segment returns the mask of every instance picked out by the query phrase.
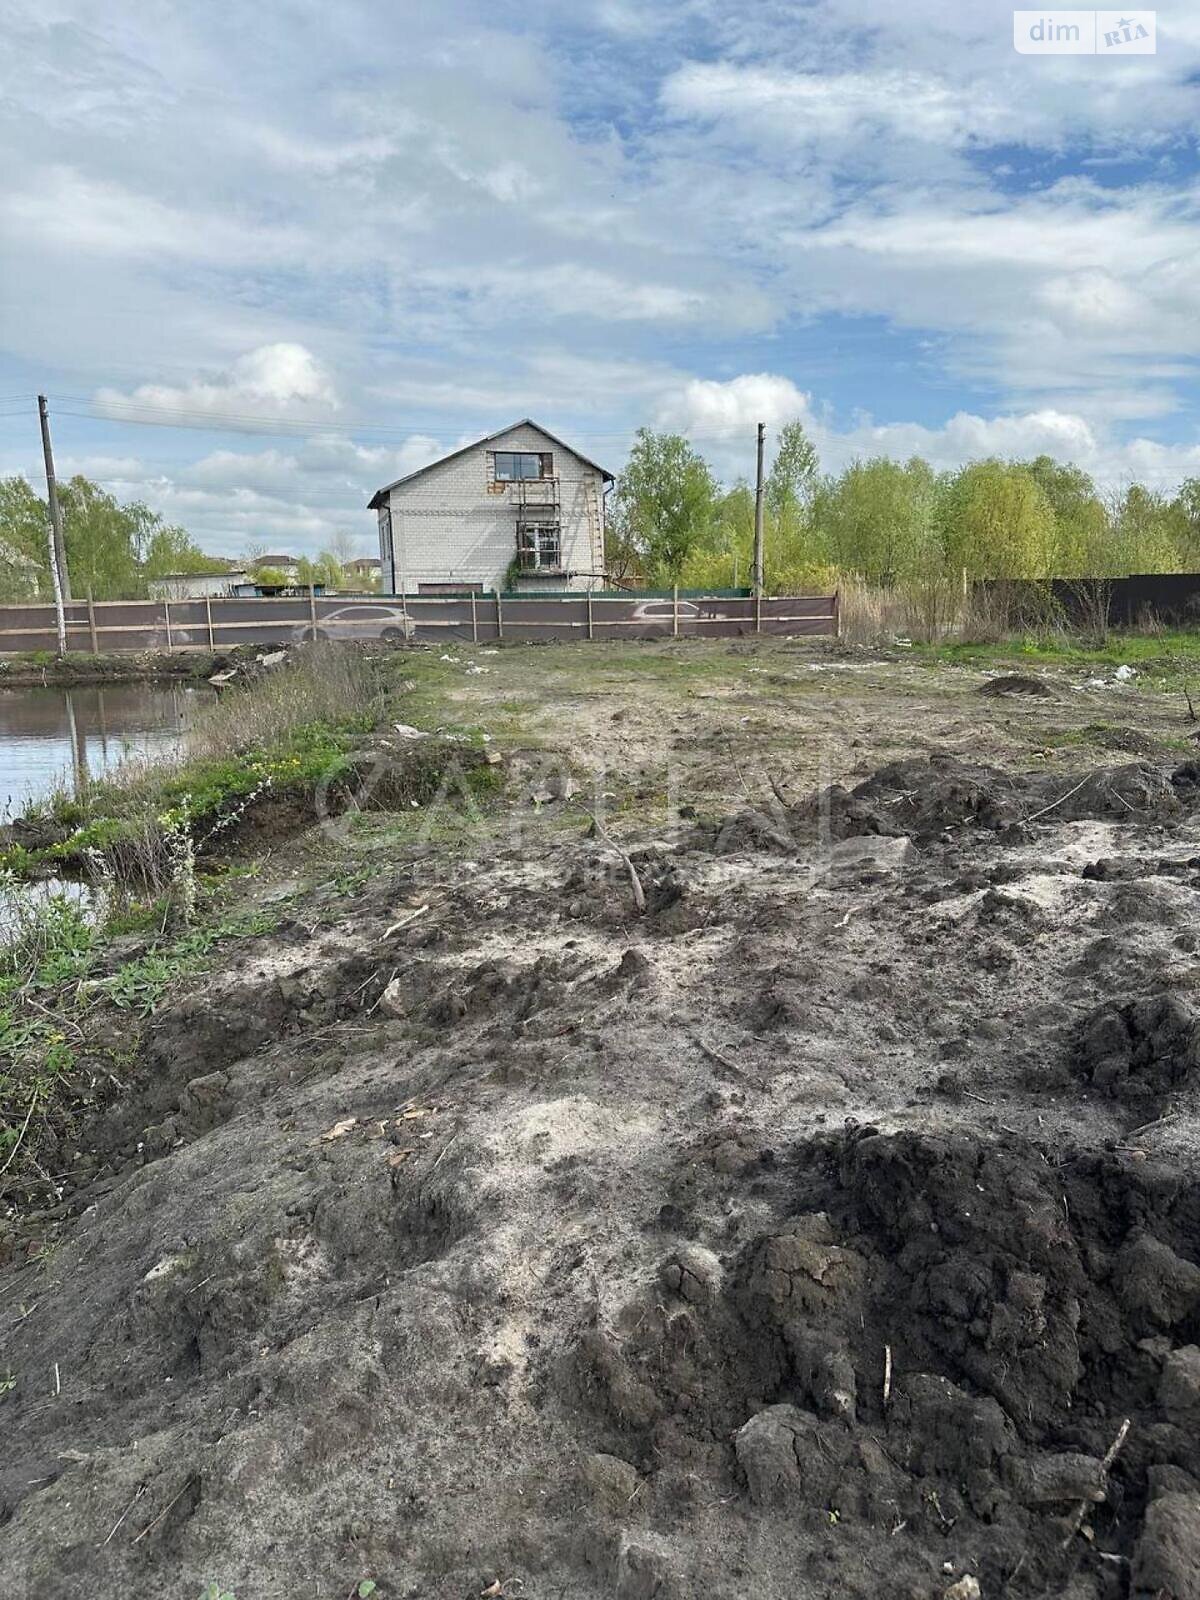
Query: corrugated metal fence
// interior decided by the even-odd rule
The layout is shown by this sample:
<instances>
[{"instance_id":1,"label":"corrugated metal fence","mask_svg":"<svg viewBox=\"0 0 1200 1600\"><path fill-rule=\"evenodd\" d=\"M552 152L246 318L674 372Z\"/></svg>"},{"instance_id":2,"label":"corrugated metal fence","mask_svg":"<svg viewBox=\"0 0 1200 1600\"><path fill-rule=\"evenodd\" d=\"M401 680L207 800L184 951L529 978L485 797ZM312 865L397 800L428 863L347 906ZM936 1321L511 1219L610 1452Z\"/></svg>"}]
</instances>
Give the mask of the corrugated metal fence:
<instances>
[{"instance_id":1,"label":"corrugated metal fence","mask_svg":"<svg viewBox=\"0 0 1200 1600\"><path fill-rule=\"evenodd\" d=\"M1177 574L1136 574L1111 578L1099 577L1041 580L986 580L975 583L975 591L999 603L1017 625L1056 618L1093 627L1101 620L1116 628L1148 623L1194 627L1200 619L1200 573Z\"/></svg>"},{"instance_id":2,"label":"corrugated metal fence","mask_svg":"<svg viewBox=\"0 0 1200 1600\"><path fill-rule=\"evenodd\" d=\"M664 595L648 598L624 594L583 592L569 595L515 597L490 593L451 596L387 597L212 598L144 601L74 602L66 607L69 649L74 652L123 652L182 649L227 649L240 644L280 644L314 638L444 640L450 638L470 641L643 638L750 635L758 632L796 636L835 636L838 631L838 596L742 597ZM55 650L57 637L53 605L0 605L0 653Z\"/></svg>"}]
</instances>

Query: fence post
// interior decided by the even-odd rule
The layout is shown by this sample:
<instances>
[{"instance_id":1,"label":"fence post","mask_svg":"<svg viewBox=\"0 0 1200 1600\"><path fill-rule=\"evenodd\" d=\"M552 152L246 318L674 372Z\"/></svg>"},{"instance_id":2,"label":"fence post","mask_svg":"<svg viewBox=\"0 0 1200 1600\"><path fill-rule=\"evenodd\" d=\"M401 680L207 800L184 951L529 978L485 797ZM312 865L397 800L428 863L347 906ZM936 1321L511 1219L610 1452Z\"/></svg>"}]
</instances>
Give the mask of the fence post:
<instances>
[{"instance_id":1,"label":"fence post","mask_svg":"<svg viewBox=\"0 0 1200 1600\"><path fill-rule=\"evenodd\" d=\"M309 586L309 607L310 627L312 642L317 642L317 617L315 601L315 584L310 582Z\"/></svg>"},{"instance_id":2,"label":"fence post","mask_svg":"<svg viewBox=\"0 0 1200 1600\"><path fill-rule=\"evenodd\" d=\"M503 639L503 618L501 593L498 589L496 592L496 617L497 639Z\"/></svg>"},{"instance_id":3,"label":"fence post","mask_svg":"<svg viewBox=\"0 0 1200 1600\"><path fill-rule=\"evenodd\" d=\"M673 585L673 594L672 631L673 637L677 638L679 634L679 615L678 592L678 583Z\"/></svg>"},{"instance_id":4,"label":"fence post","mask_svg":"<svg viewBox=\"0 0 1200 1600\"><path fill-rule=\"evenodd\" d=\"M833 614L835 626L834 633L835 638L841 639L841 631L840 591L835 591L833 598Z\"/></svg>"},{"instance_id":5,"label":"fence post","mask_svg":"<svg viewBox=\"0 0 1200 1600\"><path fill-rule=\"evenodd\" d=\"M170 615L170 604L169 600L164 598L163 604L164 608L166 639L166 647L168 652L172 651L173 646L171 622Z\"/></svg>"},{"instance_id":6,"label":"fence post","mask_svg":"<svg viewBox=\"0 0 1200 1600\"><path fill-rule=\"evenodd\" d=\"M592 593L590 588L585 592L586 604L587 632L587 639L591 642L594 638L593 611Z\"/></svg>"},{"instance_id":7,"label":"fence post","mask_svg":"<svg viewBox=\"0 0 1200 1600\"><path fill-rule=\"evenodd\" d=\"M92 655L98 654L98 633L92 589L89 587L87 594L87 603L88 621Z\"/></svg>"},{"instance_id":8,"label":"fence post","mask_svg":"<svg viewBox=\"0 0 1200 1600\"><path fill-rule=\"evenodd\" d=\"M755 633L761 633L761 590L756 590L755 597Z\"/></svg>"},{"instance_id":9,"label":"fence post","mask_svg":"<svg viewBox=\"0 0 1200 1600\"><path fill-rule=\"evenodd\" d=\"M478 624L476 598L475 590L473 588L470 592L471 626L472 630L472 641L478 643Z\"/></svg>"},{"instance_id":10,"label":"fence post","mask_svg":"<svg viewBox=\"0 0 1200 1600\"><path fill-rule=\"evenodd\" d=\"M210 651L215 650L215 642L211 603L211 598L205 595L205 612L208 646Z\"/></svg>"}]
</instances>

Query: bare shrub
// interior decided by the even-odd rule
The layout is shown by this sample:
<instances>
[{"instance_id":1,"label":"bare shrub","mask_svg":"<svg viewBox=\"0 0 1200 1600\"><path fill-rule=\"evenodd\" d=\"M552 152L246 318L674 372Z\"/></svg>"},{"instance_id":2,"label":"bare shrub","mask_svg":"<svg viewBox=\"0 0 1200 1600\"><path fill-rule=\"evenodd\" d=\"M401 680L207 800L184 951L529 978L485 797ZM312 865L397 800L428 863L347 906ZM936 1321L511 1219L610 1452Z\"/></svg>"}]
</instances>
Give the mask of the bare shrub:
<instances>
[{"instance_id":1,"label":"bare shrub","mask_svg":"<svg viewBox=\"0 0 1200 1600\"><path fill-rule=\"evenodd\" d=\"M903 610L906 635L922 643L937 644L961 628L964 607L964 583L961 575L950 576L944 572L932 569L927 572L906 579L896 588Z\"/></svg>"},{"instance_id":2,"label":"bare shrub","mask_svg":"<svg viewBox=\"0 0 1200 1600\"><path fill-rule=\"evenodd\" d=\"M972 643L996 642L1015 634L1032 635L1041 639L1066 639L1069 629L1067 617L1049 582L1030 580L988 580L970 585L963 621L963 638Z\"/></svg>"},{"instance_id":3,"label":"bare shrub","mask_svg":"<svg viewBox=\"0 0 1200 1600\"><path fill-rule=\"evenodd\" d=\"M1100 648L1108 642L1111 614L1112 580L1104 577L1082 577L1070 581L1066 587L1070 596L1070 610L1079 630L1088 642Z\"/></svg>"}]
</instances>

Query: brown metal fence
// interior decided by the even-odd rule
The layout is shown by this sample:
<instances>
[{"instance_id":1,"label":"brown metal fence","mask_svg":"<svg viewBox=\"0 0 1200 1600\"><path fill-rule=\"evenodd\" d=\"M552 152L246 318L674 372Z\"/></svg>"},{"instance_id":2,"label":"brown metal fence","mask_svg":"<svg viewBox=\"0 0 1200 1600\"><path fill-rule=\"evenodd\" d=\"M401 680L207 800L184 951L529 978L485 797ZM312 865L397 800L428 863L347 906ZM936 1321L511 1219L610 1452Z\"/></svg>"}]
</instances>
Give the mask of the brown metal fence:
<instances>
[{"instance_id":1,"label":"brown metal fence","mask_svg":"<svg viewBox=\"0 0 1200 1600\"><path fill-rule=\"evenodd\" d=\"M66 605L68 649L73 652L123 652L186 649L222 650L240 644L278 645L311 638L461 640L643 639L690 636L732 637L760 633L795 636L835 636L838 632L838 596L745 597L695 596L640 597L622 594L583 592L569 595L513 597L492 593L455 596L373 597L212 598L140 601L76 602ZM0 654L57 649L56 615L51 604L0 605Z\"/></svg>"}]
</instances>

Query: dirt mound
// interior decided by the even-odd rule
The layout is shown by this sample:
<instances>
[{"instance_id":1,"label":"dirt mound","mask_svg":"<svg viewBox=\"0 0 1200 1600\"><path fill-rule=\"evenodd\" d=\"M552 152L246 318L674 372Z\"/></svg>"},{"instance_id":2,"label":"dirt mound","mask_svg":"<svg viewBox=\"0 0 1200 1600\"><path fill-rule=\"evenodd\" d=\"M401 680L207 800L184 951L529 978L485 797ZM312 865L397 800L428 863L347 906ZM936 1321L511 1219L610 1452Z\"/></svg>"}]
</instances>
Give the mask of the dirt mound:
<instances>
[{"instance_id":1,"label":"dirt mound","mask_svg":"<svg viewBox=\"0 0 1200 1600\"><path fill-rule=\"evenodd\" d=\"M1143 761L1095 769L1080 778L1039 773L1016 774L946 756L901 759L883 766L852 789L834 783L794 806L774 805L740 811L713 829L701 830L696 838L720 854L756 849L784 853L817 840L838 841L861 835L904 836L919 844L968 828L997 833L1047 819L1056 824L1079 820L1167 821L1200 801L1200 763L1187 763L1170 772Z\"/></svg>"},{"instance_id":2,"label":"dirt mound","mask_svg":"<svg viewBox=\"0 0 1200 1600\"><path fill-rule=\"evenodd\" d=\"M1157 1116L1171 1093L1191 1083L1200 1067L1200 1022L1191 1006L1177 994L1167 993L1120 1004L1104 1004L1091 1013L1080 1026L1074 1061L1080 1076L1101 1093Z\"/></svg>"},{"instance_id":3,"label":"dirt mound","mask_svg":"<svg viewBox=\"0 0 1200 1600\"><path fill-rule=\"evenodd\" d=\"M977 1574L985 1594L1056 1594L1078 1562L1101 1579L1107 1567L1096 1553L1135 1558L1147 1571L1163 1560L1200 1560L1200 1438L1185 1419L1200 1415L1200 1268L1194 1263L1200 1182L1162 1169L1134 1169L1115 1158L1080 1157L1060 1167L1022 1140L999 1145L968 1136L886 1135L867 1128L813 1143L796 1154L798 1211L762 1233L727 1262L692 1243L665 1257L653 1288L626 1308L613 1328L593 1327L580 1340L570 1381L609 1419L608 1448L675 1484L700 1473L715 1493L742 1496L763 1515L762 1538L779 1538L778 1522L855 1530L820 1566L838 1595L920 1594L948 1552L957 1571ZM1095 1546L1071 1538L1066 1519L1079 1501L1094 1509ZM1128 1415L1128 1442L1110 1473L1102 1461ZM1184 1496L1180 1507L1144 1510L1167 1485ZM689 1596L695 1571L662 1592Z\"/></svg>"},{"instance_id":4,"label":"dirt mound","mask_svg":"<svg viewBox=\"0 0 1200 1600\"><path fill-rule=\"evenodd\" d=\"M978 688L978 694L987 697L1022 696L1029 697L1052 698L1055 691L1042 679L1022 674L1008 674L989 680Z\"/></svg>"}]
</instances>

